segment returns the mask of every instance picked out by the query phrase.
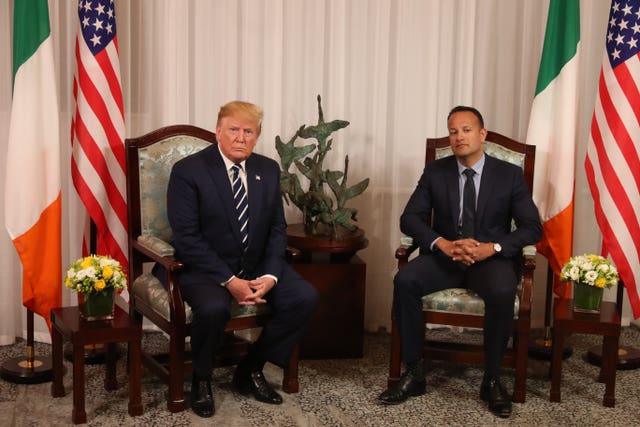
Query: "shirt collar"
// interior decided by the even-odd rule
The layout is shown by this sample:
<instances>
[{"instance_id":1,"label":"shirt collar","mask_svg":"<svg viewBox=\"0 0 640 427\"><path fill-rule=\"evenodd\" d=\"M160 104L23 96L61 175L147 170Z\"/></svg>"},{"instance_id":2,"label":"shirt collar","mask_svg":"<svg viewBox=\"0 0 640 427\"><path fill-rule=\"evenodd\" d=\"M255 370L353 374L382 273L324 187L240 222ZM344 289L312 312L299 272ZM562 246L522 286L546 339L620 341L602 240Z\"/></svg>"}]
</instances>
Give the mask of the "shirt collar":
<instances>
[{"instance_id":1,"label":"shirt collar","mask_svg":"<svg viewBox=\"0 0 640 427\"><path fill-rule=\"evenodd\" d=\"M459 175L462 175L464 171L465 170L469 168L474 170L479 177L482 173L483 168L485 163L485 154L483 153L482 157L474 164L472 166L468 167L462 164L458 161L457 162Z\"/></svg>"},{"instance_id":2,"label":"shirt collar","mask_svg":"<svg viewBox=\"0 0 640 427\"><path fill-rule=\"evenodd\" d=\"M236 163L233 162L224 155L221 150L219 144L218 145L218 150L224 162L226 170L230 172L231 169ZM244 160L238 164L242 167L242 169L246 171L246 167L245 166L246 160Z\"/></svg>"}]
</instances>

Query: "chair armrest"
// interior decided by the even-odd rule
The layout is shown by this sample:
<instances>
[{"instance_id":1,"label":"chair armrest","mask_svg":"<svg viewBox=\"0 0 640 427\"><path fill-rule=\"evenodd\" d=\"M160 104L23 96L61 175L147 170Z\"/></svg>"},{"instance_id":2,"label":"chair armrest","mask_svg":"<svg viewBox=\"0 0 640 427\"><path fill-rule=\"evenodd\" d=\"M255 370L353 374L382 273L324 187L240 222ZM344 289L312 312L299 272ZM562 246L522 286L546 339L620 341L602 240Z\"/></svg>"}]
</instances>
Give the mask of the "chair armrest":
<instances>
[{"instance_id":1,"label":"chair armrest","mask_svg":"<svg viewBox=\"0 0 640 427\"><path fill-rule=\"evenodd\" d=\"M166 242L154 236L139 236L137 241L130 242L133 249L145 255L150 260L162 265L166 271L166 282L168 289L170 313L170 321L174 324L185 324L186 320L186 316L184 302L182 298L178 280L178 274L184 267L183 263L173 256L174 248ZM159 255L162 253L171 253L171 255Z\"/></svg>"},{"instance_id":2,"label":"chair armrest","mask_svg":"<svg viewBox=\"0 0 640 427\"><path fill-rule=\"evenodd\" d=\"M302 252L297 248L291 246L287 246L286 249L286 258L288 262L296 262L302 259Z\"/></svg>"},{"instance_id":3,"label":"chair armrest","mask_svg":"<svg viewBox=\"0 0 640 427\"><path fill-rule=\"evenodd\" d=\"M407 263L410 255L419 247L413 243L413 239L408 236L403 236L401 239L401 243L399 247L395 250L395 257L398 261L398 268L404 265Z\"/></svg>"},{"instance_id":4,"label":"chair armrest","mask_svg":"<svg viewBox=\"0 0 640 427\"><path fill-rule=\"evenodd\" d=\"M176 272L182 270L184 266L183 263L173 256L174 248L169 244L156 237L152 236L139 236L137 241L131 242L132 248L137 251L143 254L151 260L160 264L169 272ZM161 254L166 251L171 251L171 254L163 255Z\"/></svg>"},{"instance_id":5,"label":"chair armrest","mask_svg":"<svg viewBox=\"0 0 640 427\"><path fill-rule=\"evenodd\" d=\"M138 242L159 256L169 256L175 254L175 248L170 244L155 236L151 235L140 235L137 239Z\"/></svg>"},{"instance_id":6,"label":"chair armrest","mask_svg":"<svg viewBox=\"0 0 640 427\"><path fill-rule=\"evenodd\" d=\"M530 317L531 306L532 302L532 292L534 271L536 267L536 263L535 259L537 251L535 245L527 245L522 250L522 285L519 292L520 306L520 315Z\"/></svg>"}]
</instances>

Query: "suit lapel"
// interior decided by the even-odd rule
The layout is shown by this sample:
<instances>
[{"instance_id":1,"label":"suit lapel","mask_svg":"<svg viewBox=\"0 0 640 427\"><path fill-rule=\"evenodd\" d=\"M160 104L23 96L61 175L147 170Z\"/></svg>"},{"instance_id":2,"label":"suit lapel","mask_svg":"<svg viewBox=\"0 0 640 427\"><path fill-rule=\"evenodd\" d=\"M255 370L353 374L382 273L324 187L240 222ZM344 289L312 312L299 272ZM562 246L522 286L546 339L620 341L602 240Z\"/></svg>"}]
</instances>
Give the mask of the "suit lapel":
<instances>
[{"instance_id":1,"label":"suit lapel","mask_svg":"<svg viewBox=\"0 0 640 427\"><path fill-rule=\"evenodd\" d=\"M223 202L222 207L225 211L225 215L230 227L237 239L239 244L241 244L240 228L237 218L237 212L235 208L231 186L228 173L226 169L225 164L218 149L217 144L214 144L211 151L211 157L209 162L206 163L209 165L208 171L217 190L220 195Z\"/></svg>"},{"instance_id":2,"label":"suit lapel","mask_svg":"<svg viewBox=\"0 0 640 427\"><path fill-rule=\"evenodd\" d=\"M475 220L476 226L476 230L483 216L489 203L490 196L496 184L497 177L495 169L495 164L492 158L485 153L485 162L482 173L480 188L478 196Z\"/></svg>"},{"instance_id":3,"label":"suit lapel","mask_svg":"<svg viewBox=\"0 0 640 427\"><path fill-rule=\"evenodd\" d=\"M447 187L446 191L449 196L449 206L451 214L451 220L454 225L454 229L457 230L460 216L460 194L458 170L457 162L455 156L451 156L451 160L452 165L446 169L447 171L447 177L446 179Z\"/></svg>"},{"instance_id":4,"label":"suit lapel","mask_svg":"<svg viewBox=\"0 0 640 427\"><path fill-rule=\"evenodd\" d=\"M246 161L247 186L249 211L249 235L248 233L249 244L251 244L252 236L255 236L255 228L259 223L259 213L263 210L261 195L262 191L260 188L262 184L262 174L255 161L255 158L252 154Z\"/></svg>"}]
</instances>

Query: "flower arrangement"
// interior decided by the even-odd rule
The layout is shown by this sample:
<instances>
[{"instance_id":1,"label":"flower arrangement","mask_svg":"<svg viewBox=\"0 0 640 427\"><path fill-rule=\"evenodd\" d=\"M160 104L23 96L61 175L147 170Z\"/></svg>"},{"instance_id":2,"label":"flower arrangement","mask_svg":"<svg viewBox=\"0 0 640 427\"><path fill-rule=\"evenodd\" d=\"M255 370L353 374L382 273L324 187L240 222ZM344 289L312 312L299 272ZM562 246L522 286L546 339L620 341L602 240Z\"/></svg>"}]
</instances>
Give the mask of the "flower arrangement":
<instances>
[{"instance_id":1,"label":"flower arrangement","mask_svg":"<svg viewBox=\"0 0 640 427\"><path fill-rule=\"evenodd\" d=\"M120 263L108 256L91 255L79 259L72 263L68 268L64 279L65 287L82 293L86 295L100 292L111 289L117 292L123 290L126 286L127 282Z\"/></svg>"},{"instance_id":2,"label":"flower arrangement","mask_svg":"<svg viewBox=\"0 0 640 427\"><path fill-rule=\"evenodd\" d=\"M590 254L571 257L561 270L560 279L566 281L571 281L600 288L608 288L618 283L619 277L617 270L610 260L598 255Z\"/></svg>"}]
</instances>

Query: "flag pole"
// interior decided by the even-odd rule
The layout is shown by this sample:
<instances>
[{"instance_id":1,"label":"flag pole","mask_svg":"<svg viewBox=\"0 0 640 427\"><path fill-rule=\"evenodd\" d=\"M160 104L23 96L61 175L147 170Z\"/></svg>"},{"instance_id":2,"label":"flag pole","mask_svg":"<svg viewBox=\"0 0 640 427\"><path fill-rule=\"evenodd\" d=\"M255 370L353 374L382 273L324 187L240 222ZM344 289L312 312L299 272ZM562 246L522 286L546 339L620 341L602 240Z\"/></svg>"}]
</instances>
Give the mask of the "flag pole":
<instances>
[{"instance_id":1,"label":"flag pole","mask_svg":"<svg viewBox=\"0 0 640 427\"><path fill-rule=\"evenodd\" d=\"M617 370L628 370L640 368L640 350L633 347L623 345L619 345L618 350L618 355L616 367ZM602 345L597 345L590 348L587 353L587 361L592 364L598 366L602 366ZM619 315L622 316L622 312L624 288L624 284L621 280L617 286L616 303ZM606 383L601 370L598 380L598 382Z\"/></svg>"},{"instance_id":2,"label":"flag pole","mask_svg":"<svg viewBox=\"0 0 640 427\"><path fill-rule=\"evenodd\" d=\"M529 355L535 359L544 360L551 360L552 356L552 324L551 326L552 313L555 299L553 293L555 278L555 274L549 263L547 271L547 277L545 297L545 305L544 328L542 333L538 332L537 334L539 337L533 340L529 347ZM573 349L565 342L562 354L562 359L566 359L572 355Z\"/></svg>"},{"instance_id":3,"label":"flag pole","mask_svg":"<svg viewBox=\"0 0 640 427\"><path fill-rule=\"evenodd\" d=\"M43 357L35 355L34 338L34 312L27 308L27 338L25 355L9 359L4 362L0 368L0 377L5 380L13 383L24 384L32 384L48 382L52 380L52 361L50 356Z\"/></svg>"}]
</instances>

